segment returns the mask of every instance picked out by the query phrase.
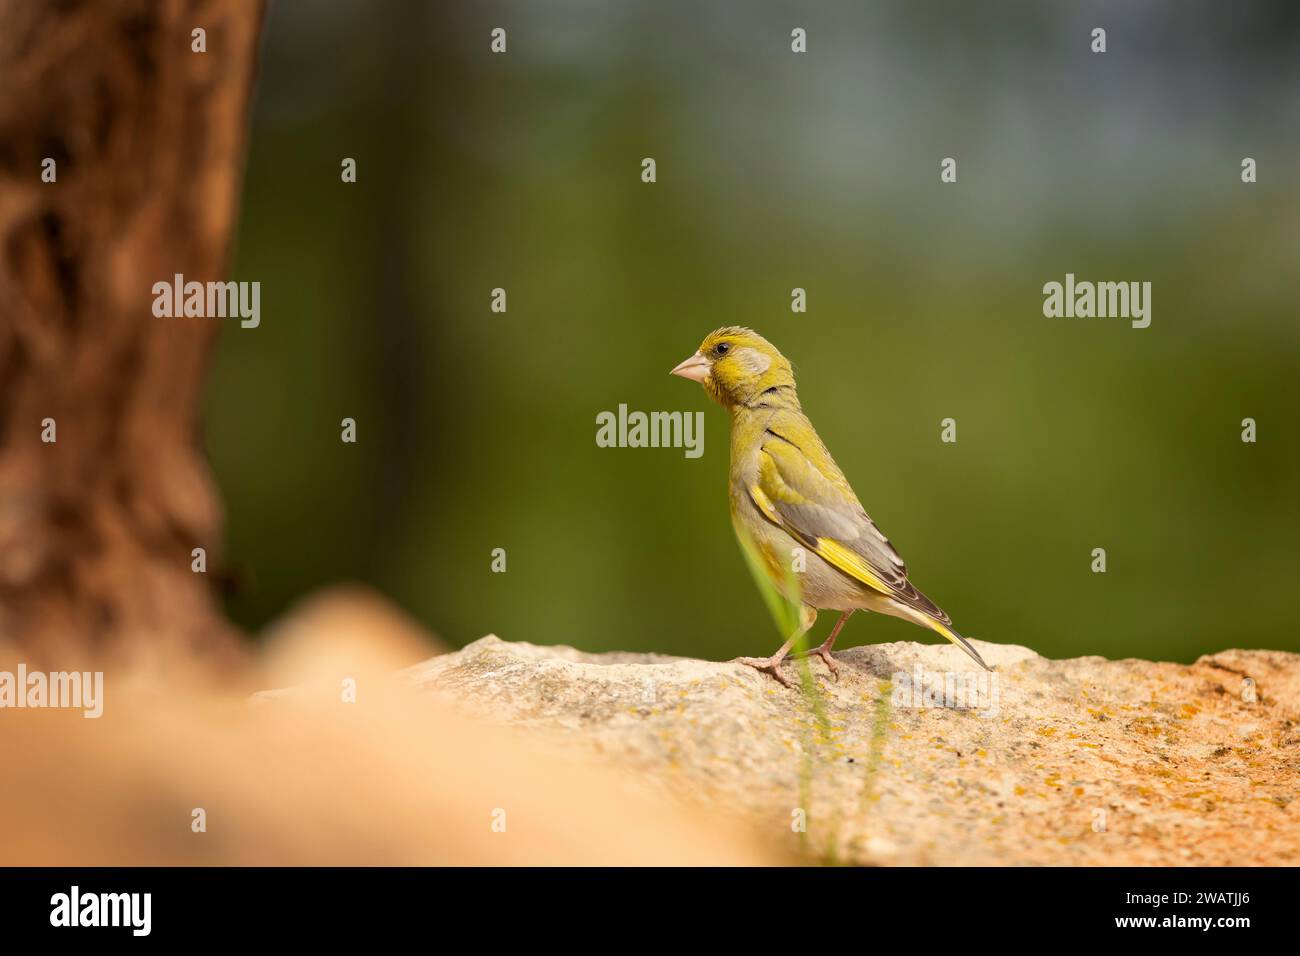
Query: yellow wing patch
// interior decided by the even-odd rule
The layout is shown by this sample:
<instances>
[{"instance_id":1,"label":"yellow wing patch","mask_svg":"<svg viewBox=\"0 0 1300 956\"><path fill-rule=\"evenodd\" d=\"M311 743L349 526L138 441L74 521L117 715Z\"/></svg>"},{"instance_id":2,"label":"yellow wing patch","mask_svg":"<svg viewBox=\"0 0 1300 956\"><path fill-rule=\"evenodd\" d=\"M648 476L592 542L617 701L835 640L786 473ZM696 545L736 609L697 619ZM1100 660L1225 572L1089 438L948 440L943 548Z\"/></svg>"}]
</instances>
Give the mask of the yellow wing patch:
<instances>
[{"instance_id":1,"label":"yellow wing patch","mask_svg":"<svg viewBox=\"0 0 1300 956\"><path fill-rule=\"evenodd\" d=\"M783 528L798 540L805 542L821 558L844 573L884 595L893 595L898 593L897 589L891 587L880 578L862 556L833 539L807 536L790 527L776 511L766 493L755 483L749 486L749 494L759 511L772 523Z\"/></svg>"},{"instance_id":2,"label":"yellow wing patch","mask_svg":"<svg viewBox=\"0 0 1300 956\"><path fill-rule=\"evenodd\" d=\"M815 552L833 566L884 595L891 595L897 592L882 580L859 554L832 539L824 538L815 538L813 545Z\"/></svg>"},{"instance_id":3,"label":"yellow wing patch","mask_svg":"<svg viewBox=\"0 0 1300 956\"><path fill-rule=\"evenodd\" d=\"M748 490L751 498L760 511L768 520L777 525L781 525L782 521L773 507L769 498L758 485L751 485Z\"/></svg>"}]
</instances>

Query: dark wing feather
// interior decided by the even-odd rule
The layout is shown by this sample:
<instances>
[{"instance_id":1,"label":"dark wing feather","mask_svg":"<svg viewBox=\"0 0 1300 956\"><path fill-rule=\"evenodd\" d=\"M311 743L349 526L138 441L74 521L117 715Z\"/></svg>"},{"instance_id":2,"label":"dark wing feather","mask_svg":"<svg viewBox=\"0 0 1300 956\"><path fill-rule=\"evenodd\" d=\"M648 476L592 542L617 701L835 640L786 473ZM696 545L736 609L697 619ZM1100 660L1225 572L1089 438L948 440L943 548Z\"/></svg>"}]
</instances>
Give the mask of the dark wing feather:
<instances>
[{"instance_id":1,"label":"dark wing feather","mask_svg":"<svg viewBox=\"0 0 1300 956\"><path fill-rule=\"evenodd\" d=\"M759 454L759 476L749 493L763 514L852 580L922 612L945 624L952 623L946 614L907 581L907 568L901 557L863 509L850 486L820 441L812 447L802 447L780 432L769 428Z\"/></svg>"}]
</instances>

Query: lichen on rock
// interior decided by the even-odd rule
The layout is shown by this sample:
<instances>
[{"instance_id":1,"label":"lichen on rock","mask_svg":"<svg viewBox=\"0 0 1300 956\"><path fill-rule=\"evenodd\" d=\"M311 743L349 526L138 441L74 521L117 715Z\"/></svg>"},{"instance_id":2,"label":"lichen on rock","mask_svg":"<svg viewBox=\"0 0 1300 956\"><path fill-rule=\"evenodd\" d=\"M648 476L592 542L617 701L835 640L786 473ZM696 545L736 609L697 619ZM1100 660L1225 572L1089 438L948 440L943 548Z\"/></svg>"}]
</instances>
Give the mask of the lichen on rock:
<instances>
[{"instance_id":1,"label":"lichen on rock","mask_svg":"<svg viewBox=\"0 0 1300 956\"><path fill-rule=\"evenodd\" d=\"M407 670L411 679L478 718L532 729L550 746L573 747L635 771L686 800L706 803L744 818L781 848L801 851L808 860L861 864L1018 865L1233 865L1294 863L1300 843L1300 807L1293 802L1300 779L1300 655L1274 651L1224 651L1188 665L1092 657L1048 661L1027 648L975 642L994 672L973 673L956 647L902 643L863 646L837 653L843 676L834 682L821 663L785 665L803 672L802 691L792 691L743 665L630 653L588 654L569 648L505 642L491 636Z\"/></svg>"}]
</instances>

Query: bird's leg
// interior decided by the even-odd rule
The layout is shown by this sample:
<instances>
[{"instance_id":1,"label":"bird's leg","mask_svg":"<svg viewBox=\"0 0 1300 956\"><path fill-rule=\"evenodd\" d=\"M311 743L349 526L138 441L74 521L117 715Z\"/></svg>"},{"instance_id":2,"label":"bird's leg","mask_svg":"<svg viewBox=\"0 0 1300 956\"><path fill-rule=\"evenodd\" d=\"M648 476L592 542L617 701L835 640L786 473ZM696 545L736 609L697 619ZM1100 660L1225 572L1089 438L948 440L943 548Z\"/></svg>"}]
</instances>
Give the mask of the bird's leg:
<instances>
[{"instance_id":1,"label":"bird's leg","mask_svg":"<svg viewBox=\"0 0 1300 956\"><path fill-rule=\"evenodd\" d=\"M833 659L831 655L831 649L843 625L853 612L852 609L843 612L837 621L827 639L817 648L800 652L791 656L793 660L811 655L819 655L837 681L839 676L839 666Z\"/></svg>"},{"instance_id":2,"label":"bird's leg","mask_svg":"<svg viewBox=\"0 0 1300 956\"><path fill-rule=\"evenodd\" d=\"M762 672L768 673L784 686L793 689L793 685L788 678L781 673L779 665L786 657L791 647L804 632L800 630L788 640L769 658L758 658L742 657L736 658L733 662L752 667Z\"/></svg>"}]
</instances>

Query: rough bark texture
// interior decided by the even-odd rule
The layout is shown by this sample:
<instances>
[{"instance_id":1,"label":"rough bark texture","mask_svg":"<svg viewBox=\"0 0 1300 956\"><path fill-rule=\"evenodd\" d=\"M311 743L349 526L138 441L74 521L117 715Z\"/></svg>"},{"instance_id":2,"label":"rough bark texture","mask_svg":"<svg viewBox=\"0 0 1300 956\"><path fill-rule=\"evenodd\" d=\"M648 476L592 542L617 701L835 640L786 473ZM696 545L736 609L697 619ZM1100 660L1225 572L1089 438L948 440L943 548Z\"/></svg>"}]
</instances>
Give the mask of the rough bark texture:
<instances>
[{"instance_id":1,"label":"rough bark texture","mask_svg":"<svg viewBox=\"0 0 1300 956\"><path fill-rule=\"evenodd\" d=\"M200 388L221 319L154 317L152 285L178 273L197 281L224 279L245 154L246 125L263 9L258 0L111 0L65 3L0 0L0 415L0 639L18 645L31 661L67 665L126 656L162 659L199 653L229 655L237 645L203 575L191 572L191 549L204 547L211 567L220 543L220 505L200 446ZM191 30L206 29L206 53L191 51ZM57 182L41 182L42 160L57 162ZM58 441L42 442L44 419L54 419Z\"/></svg>"},{"instance_id":2,"label":"rough bark texture","mask_svg":"<svg viewBox=\"0 0 1300 956\"><path fill-rule=\"evenodd\" d=\"M1186 665L1093 657L1053 661L1022 647L976 643L999 677L991 695L957 700L944 691L946 676L966 673L967 661L956 648L906 643L865 646L838 653L842 678L833 684L820 661L813 662L805 691L792 691L742 665L634 654L587 655L569 648L511 644L490 637L409 670L414 680L480 718L532 729L550 741L604 757L670 789L752 822L773 849L801 849L808 859L865 864L1280 865L1300 856L1300 655L1274 651L1225 651Z\"/></svg>"}]
</instances>

